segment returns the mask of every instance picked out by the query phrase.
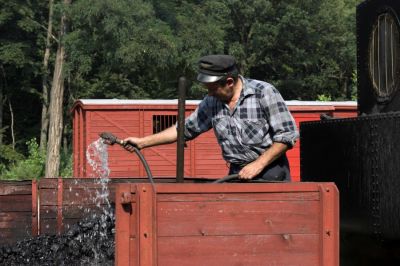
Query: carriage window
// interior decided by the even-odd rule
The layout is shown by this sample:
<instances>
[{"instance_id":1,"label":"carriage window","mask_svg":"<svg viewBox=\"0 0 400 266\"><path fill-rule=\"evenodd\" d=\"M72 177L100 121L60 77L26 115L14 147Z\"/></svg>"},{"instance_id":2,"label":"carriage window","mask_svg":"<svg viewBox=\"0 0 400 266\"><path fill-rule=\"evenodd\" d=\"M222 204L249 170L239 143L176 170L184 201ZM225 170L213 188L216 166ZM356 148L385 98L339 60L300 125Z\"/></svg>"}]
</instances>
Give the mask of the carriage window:
<instances>
[{"instance_id":1,"label":"carriage window","mask_svg":"<svg viewBox=\"0 0 400 266\"><path fill-rule=\"evenodd\" d=\"M176 124L177 120L177 116L175 115L153 115L153 134L160 132Z\"/></svg>"},{"instance_id":2,"label":"carriage window","mask_svg":"<svg viewBox=\"0 0 400 266\"><path fill-rule=\"evenodd\" d=\"M382 98L389 98L398 87L399 73L399 60L400 52L399 27L396 18L390 13L384 13L378 17L373 27L369 47L369 70L374 89L378 96Z\"/></svg>"}]
</instances>

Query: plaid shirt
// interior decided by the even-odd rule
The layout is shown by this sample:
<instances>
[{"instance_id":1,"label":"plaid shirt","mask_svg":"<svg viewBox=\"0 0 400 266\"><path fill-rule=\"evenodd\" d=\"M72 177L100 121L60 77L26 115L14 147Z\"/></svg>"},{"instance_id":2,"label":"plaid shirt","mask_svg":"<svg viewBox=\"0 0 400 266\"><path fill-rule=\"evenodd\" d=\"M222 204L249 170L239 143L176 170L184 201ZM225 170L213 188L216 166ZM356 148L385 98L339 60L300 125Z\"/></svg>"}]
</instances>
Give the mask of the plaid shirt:
<instances>
[{"instance_id":1,"label":"plaid shirt","mask_svg":"<svg viewBox=\"0 0 400 266\"><path fill-rule=\"evenodd\" d=\"M293 118L279 92L270 84L262 81L247 79L240 76L243 82L243 89L234 110L230 110L229 106L212 96L206 96L200 103L198 107L185 121L185 139L190 140L196 137L200 134L213 128L219 144L221 147L224 159L229 162L241 165L247 164L255 160L267 149L275 142L285 143L290 147L292 147L299 135Z\"/></svg>"}]
</instances>

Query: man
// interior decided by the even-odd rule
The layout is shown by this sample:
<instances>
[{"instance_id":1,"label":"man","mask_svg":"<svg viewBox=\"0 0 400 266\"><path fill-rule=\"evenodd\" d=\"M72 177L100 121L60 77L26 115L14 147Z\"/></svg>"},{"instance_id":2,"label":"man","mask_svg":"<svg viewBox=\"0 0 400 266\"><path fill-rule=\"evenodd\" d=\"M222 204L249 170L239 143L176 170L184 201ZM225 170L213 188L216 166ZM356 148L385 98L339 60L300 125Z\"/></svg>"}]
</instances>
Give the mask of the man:
<instances>
[{"instance_id":1,"label":"man","mask_svg":"<svg viewBox=\"0 0 400 266\"><path fill-rule=\"evenodd\" d=\"M208 94L200 103L198 107L185 121L185 139L190 140L213 128L225 160L231 164L229 174L238 174L239 178L244 180L257 179L263 179L271 181L290 181L289 165L285 152L295 144L298 134L294 120L280 94L272 85L262 81L247 79L239 75L238 67L234 58L228 55L210 55L200 58L197 80L202 83L208 90ZM159 133L141 138L129 137L124 140L140 148L175 142L177 138L177 131L175 125ZM127 145L128 150L132 149Z\"/></svg>"}]
</instances>

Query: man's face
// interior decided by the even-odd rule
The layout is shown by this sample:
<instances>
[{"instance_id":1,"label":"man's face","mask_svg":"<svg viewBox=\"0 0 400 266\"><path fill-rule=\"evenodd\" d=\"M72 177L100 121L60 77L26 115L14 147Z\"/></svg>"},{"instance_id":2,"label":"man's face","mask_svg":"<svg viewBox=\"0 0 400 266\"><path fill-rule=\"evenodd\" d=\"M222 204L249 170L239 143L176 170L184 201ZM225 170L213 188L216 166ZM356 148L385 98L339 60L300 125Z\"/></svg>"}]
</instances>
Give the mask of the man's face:
<instances>
[{"instance_id":1,"label":"man's face","mask_svg":"<svg viewBox=\"0 0 400 266\"><path fill-rule=\"evenodd\" d=\"M233 95L233 80L232 78L228 78L225 85L220 85L222 84L218 82L208 83L204 83L204 86L207 88L209 96L213 96L222 101L222 102L229 103Z\"/></svg>"}]
</instances>

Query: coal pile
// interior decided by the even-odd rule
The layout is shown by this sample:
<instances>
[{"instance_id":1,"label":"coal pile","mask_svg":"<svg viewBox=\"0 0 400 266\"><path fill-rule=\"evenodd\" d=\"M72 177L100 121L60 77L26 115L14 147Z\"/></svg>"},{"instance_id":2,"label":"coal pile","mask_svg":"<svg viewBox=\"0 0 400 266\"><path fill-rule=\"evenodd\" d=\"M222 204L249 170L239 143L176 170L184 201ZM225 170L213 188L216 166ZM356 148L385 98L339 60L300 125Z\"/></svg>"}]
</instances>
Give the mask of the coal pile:
<instances>
[{"instance_id":1,"label":"coal pile","mask_svg":"<svg viewBox=\"0 0 400 266\"><path fill-rule=\"evenodd\" d=\"M30 238L18 242L14 245L0 247L0 265L101 265L114 265L114 251L115 245L114 241L115 225L115 219L112 211L108 213L93 215L82 220L73 226L62 235L47 235Z\"/></svg>"}]
</instances>

